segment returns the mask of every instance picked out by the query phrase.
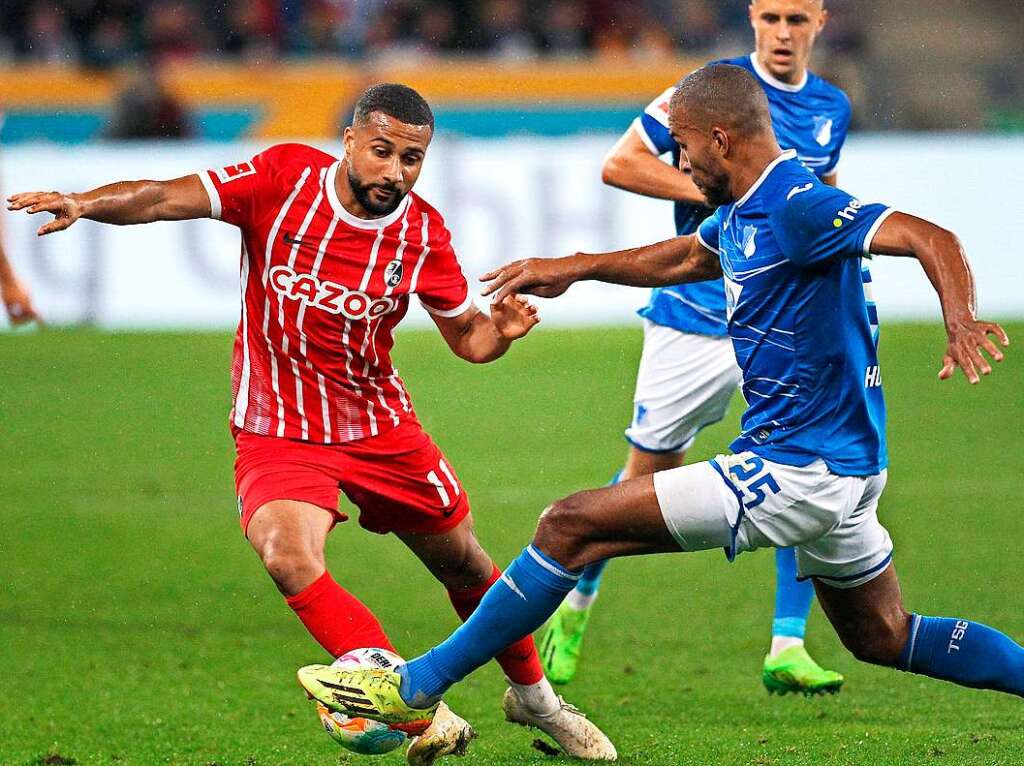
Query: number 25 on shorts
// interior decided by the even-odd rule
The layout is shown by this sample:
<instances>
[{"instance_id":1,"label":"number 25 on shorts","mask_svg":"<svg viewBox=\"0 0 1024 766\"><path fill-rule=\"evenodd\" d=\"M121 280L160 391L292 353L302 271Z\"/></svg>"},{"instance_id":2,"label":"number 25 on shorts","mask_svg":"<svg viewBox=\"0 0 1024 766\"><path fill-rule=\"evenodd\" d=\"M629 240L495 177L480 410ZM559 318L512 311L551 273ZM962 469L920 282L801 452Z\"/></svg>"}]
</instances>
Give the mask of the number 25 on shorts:
<instances>
[{"instance_id":1,"label":"number 25 on shorts","mask_svg":"<svg viewBox=\"0 0 1024 766\"><path fill-rule=\"evenodd\" d=\"M729 473L735 479L738 486L744 490L744 505L749 510L757 507L763 503L767 496L767 491L776 494L781 490L773 475L765 469L764 461L759 457L750 453L745 453L740 455L731 456L729 460Z\"/></svg>"}]
</instances>

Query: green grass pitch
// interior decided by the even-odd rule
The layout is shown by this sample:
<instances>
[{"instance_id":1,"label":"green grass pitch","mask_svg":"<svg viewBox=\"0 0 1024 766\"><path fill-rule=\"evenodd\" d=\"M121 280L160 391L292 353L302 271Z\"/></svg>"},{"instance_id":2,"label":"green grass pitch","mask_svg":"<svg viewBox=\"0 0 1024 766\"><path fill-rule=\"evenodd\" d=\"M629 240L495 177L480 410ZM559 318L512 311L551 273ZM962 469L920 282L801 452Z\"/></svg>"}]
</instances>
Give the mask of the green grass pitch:
<instances>
[{"instance_id":1,"label":"green grass pitch","mask_svg":"<svg viewBox=\"0 0 1024 766\"><path fill-rule=\"evenodd\" d=\"M293 678L296 666L324 659L277 593L238 531L228 429L230 336L223 334L106 334L70 331L0 336L0 766L65 763L283 766L359 764L324 735ZM808 640L815 657L848 675L842 695L829 699L768 698L758 674L772 613L773 558L770 552L749 553L730 566L719 551L618 561L609 569L587 641L585 665L565 694L601 724L618 745L623 764L746 764L760 766L799 764L1019 764L1024 762L1023 701L859 664L844 651L816 608ZM883 328L883 367L890 414L891 470L881 513L894 538L907 604L921 612L974 617L1024 639L1021 561L1021 489L1024 472L1024 362L1016 352L978 387L936 381L944 340L939 326L891 325ZM400 333L396 357L424 423L448 455L471 495L480 539L502 566L529 540L537 516L548 502L575 489L602 484L620 464L640 341L639 330L540 331L494 365L475 368L452 357L435 332ZM457 622L441 590L396 539L374 537L350 523L334 530L327 555L335 576L376 610L402 652L410 657L446 635ZM453 690L448 699L481 733L466 764L536 764L557 762L530 746L535 735L501 721L501 674L492 664ZM694 459L725 449L739 414L738 396L729 420L702 435ZM378 763L402 764L399 750Z\"/></svg>"}]
</instances>

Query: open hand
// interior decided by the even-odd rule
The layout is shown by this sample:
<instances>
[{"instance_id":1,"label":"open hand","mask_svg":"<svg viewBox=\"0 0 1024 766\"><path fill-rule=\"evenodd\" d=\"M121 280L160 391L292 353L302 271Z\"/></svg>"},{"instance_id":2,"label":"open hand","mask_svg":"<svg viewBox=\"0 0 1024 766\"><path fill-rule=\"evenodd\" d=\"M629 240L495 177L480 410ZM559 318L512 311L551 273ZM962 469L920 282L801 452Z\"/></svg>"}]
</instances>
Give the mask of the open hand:
<instances>
[{"instance_id":1,"label":"open hand","mask_svg":"<svg viewBox=\"0 0 1024 766\"><path fill-rule=\"evenodd\" d=\"M540 322L540 318L534 305L518 296L512 295L491 305L490 314L495 327L504 338L511 341L521 338Z\"/></svg>"},{"instance_id":2,"label":"open hand","mask_svg":"<svg viewBox=\"0 0 1024 766\"><path fill-rule=\"evenodd\" d=\"M480 293L485 296L496 293L492 301L498 303L515 294L530 294L542 297L556 297L564 293L577 279L576 256L561 258L533 258L515 261L481 276L481 282L489 282Z\"/></svg>"},{"instance_id":3,"label":"open hand","mask_svg":"<svg viewBox=\"0 0 1024 766\"><path fill-rule=\"evenodd\" d=\"M980 379L979 374L986 375L991 373L992 367L980 351L984 350L995 362L1002 362L1004 354L988 336L995 336L1005 348L1009 343L1009 339L1005 330L998 324L976 320L972 318L952 323L947 326L948 345L939 376L940 380L948 380L953 376L956 368L960 368L971 384L977 384Z\"/></svg>"},{"instance_id":4,"label":"open hand","mask_svg":"<svg viewBox=\"0 0 1024 766\"><path fill-rule=\"evenodd\" d=\"M37 235L41 236L66 229L81 217L83 211L82 206L72 195L67 195L57 192L27 192L13 195L8 198L8 210L13 211L24 210L30 214L45 212L51 213L55 216L54 220L41 226L37 231Z\"/></svg>"}]
</instances>

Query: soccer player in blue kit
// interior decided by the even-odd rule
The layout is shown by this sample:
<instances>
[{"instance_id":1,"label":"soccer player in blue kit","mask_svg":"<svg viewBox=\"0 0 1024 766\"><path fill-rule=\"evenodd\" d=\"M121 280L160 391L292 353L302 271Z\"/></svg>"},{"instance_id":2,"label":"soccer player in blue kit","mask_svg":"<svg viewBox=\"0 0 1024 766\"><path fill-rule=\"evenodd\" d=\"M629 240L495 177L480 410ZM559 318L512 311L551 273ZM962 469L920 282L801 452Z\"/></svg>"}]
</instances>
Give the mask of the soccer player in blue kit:
<instances>
[{"instance_id":1,"label":"soccer player in blue kit","mask_svg":"<svg viewBox=\"0 0 1024 766\"><path fill-rule=\"evenodd\" d=\"M726 326L726 304L723 283L719 280L654 288L643 310L644 342L635 390L633 420L625 434L630 446L626 462L615 482L682 466L699 430L722 419L741 379ZM767 95L776 137L784 149L796 149L798 159L826 183L836 186L837 167L851 118L850 103L844 92L807 69L813 46L828 17L821 0L753 0L748 11L755 36L755 52L725 61L750 70ZM641 195L674 200L676 234L692 234L711 211L689 174L680 170L680 149L668 131L668 106L674 86L657 97L634 122L605 159L603 181ZM776 550L776 595L771 644L762 664L762 680L769 692L809 694L838 691L844 680L839 673L821 668L803 647L807 620L815 596L811 582L797 580L795 551L789 547ZM547 677L554 683L568 683L576 673L584 635L606 561L590 565L546 626L538 646ZM870 291L870 273L864 268L865 289ZM672 165L660 159L670 153Z\"/></svg>"},{"instance_id":2,"label":"soccer player in blue kit","mask_svg":"<svg viewBox=\"0 0 1024 766\"><path fill-rule=\"evenodd\" d=\"M729 558L760 547L794 547L801 576L812 579L823 610L845 646L860 660L978 688L1024 696L1024 648L999 631L970 619L922 616L905 610L892 558L893 545L876 512L886 480L887 453L882 378L859 266L868 253L917 258L938 295L948 338L939 379L950 379L958 366L972 384L991 371L990 359L1001 361L1008 338L1001 326L976 319L973 277L958 237L937 225L878 204L868 204L823 183L775 140L765 92L750 73L737 66L711 65L692 73L680 83L670 102L670 129L707 201L720 207L695 233L625 251L513 262L485 276L495 300L521 293L553 298L581 279L647 287L724 277L728 302L728 326L749 403L730 455L576 493L547 507L531 542L490 589L472 616L444 642L392 672L309 666L298 671L304 689L331 708L392 723L430 718L443 693L507 645L536 629L553 613L589 563L619 556L723 548Z\"/></svg>"}]
</instances>

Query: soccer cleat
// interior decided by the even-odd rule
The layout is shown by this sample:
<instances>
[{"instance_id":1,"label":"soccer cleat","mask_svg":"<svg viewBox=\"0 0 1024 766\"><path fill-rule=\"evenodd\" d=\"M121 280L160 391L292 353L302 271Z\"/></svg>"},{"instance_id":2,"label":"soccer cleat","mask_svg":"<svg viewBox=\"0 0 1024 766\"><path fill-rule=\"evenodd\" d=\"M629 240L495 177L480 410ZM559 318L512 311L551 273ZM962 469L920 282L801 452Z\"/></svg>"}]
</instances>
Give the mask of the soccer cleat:
<instances>
[{"instance_id":1,"label":"soccer cleat","mask_svg":"<svg viewBox=\"0 0 1024 766\"><path fill-rule=\"evenodd\" d=\"M329 709L354 717L361 717L379 721L410 735L421 735L429 726L439 703L423 709L413 708L406 704L400 694L401 677L393 671L376 668L359 668L351 669L316 664L300 668L297 674L299 683L310 697L317 700Z\"/></svg>"},{"instance_id":2,"label":"soccer cleat","mask_svg":"<svg viewBox=\"0 0 1024 766\"><path fill-rule=\"evenodd\" d=\"M451 711L443 701L438 706L430 725L423 733L413 739L406 752L406 758L409 766L432 766L436 759L448 755L465 756L469 744L477 735L469 723Z\"/></svg>"},{"instance_id":3,"label":"soccer cleat","mask_svg":"<svg viewBox=\"0 0 1024 766\"><path fill-rule=\"evenodd\" d=\"M821 668L810 656L802 645L788 647L775 657L766 656L763 664L762 679L764 685L770 694L802 693L806 696L838 693L845 680L843 676L837 672Z\"/></svg>"},{"instance_id":4,"label":"soccer cleat","mask_svg":"<svg viewBox=\"0 0 1024 766\"><path fill-rule=\"evenodd\" d=\"M524 705L511 687L505 693L502 704L506 719L510 722L539 729L550 736L568 756L588 760L613 761L617 759L616 749L606 735L578 709L567 703L559 696L559 709L547 715L540 715L532 712Z\"/></svg>"},{"instance_id":5,"label":"soccer cleat","mask_svg":"<svg viewBox=\"0 0 1024 766\"><path fill-rule=\"evenodd\" d=\"M575 676L580 658L583 635L588 622L591 606L581 610L573 609L564 600L546 624L541 640L539 652L544 673L553 684L567 684Z\"/></svg>"}]
</instances>

